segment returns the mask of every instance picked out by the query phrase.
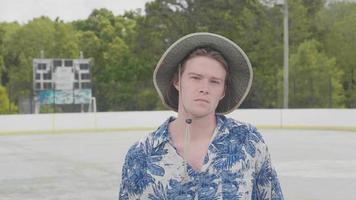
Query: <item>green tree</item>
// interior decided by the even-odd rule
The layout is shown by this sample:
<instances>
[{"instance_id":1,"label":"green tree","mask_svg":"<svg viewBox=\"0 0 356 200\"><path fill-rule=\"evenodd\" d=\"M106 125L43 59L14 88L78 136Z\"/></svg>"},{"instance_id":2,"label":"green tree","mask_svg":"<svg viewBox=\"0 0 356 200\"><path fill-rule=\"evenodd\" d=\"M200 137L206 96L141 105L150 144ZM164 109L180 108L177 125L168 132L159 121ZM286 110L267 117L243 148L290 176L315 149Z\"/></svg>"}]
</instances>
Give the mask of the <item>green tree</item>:
<instances>
[{"instance_id":1,"label":"green tree","mask_svg":"<svg viewBox=\"0 0 356 200\"><path fill-rule=\"evenodd\" d=\"M345 91L346 99L346 107L352 108L356 108L356 64L355 60L356 44L356 3L339 3L335 4L332 4L321 12L318 19L318 29L320 33L320 39L327 55L331 56L336 58L337 67L342 69L344 71L343 80L343 87Z\"/></svg>"},{"instance_id":2,"label":"green tree","mask_svg":"<svg viewBox=\"0 0 356 200\"><path fill-rule=\"evenodd\" d=\"M299 46L297 52L291 55L290 64L290 107L299 108L323 108L344 107L344 92L342 86L342 78L343 72L336 67L336 63L334 58L330 58L320 51L320 44L315 40L311 40L303 43Z\"/></svg>"},{"instance_id":3,"label":"green tree","mask_svg":"<svg viewBox=\"0 0 356 200\"><path fill-rule=\"evenodd\" d=\"M46 17L39 17L20 27L10 35L8 39L5 43L5 47L6 49L4 58L8 79L7 87L11 95L10 97L11 101L17 101L20 96L32 96L33 70L33 58L39 58L41 50L43 50L46 58L77 58L79 55L77 38L75 33L70 24L65 24L58 19L54 22Z\"/></svg>"},{"instance_id":4,"label":"green tree","mask_svg":"<svg viewBox=\"0 0 356 200\"><path fill-rule=\"evenodd\" d=\"M79 46L83 48L84 54L94 59L92 72L94 87L94 93L97 98L98 105L98 109L103 111L116 110L153 109L151 104L139 104L139 99L145 95L141 95L150 84L144 83L147 79L147 69L144 60L139 58L128 44L135 44L136 42L134 37L136 28L135 16L131 13L129 17L125 16L114 16L111 11L104 9L94 10L87 20L74 22L73 24L79 31Z\"/></svg>"},{"instance_id":5,"label":"green tree","mask_svg":"<svg viewBox=\"0 0 356 200\"><path fill-rule=\"evenodd\" d=\"M0 114L6 114L15 113L17 112L17 108L14 104L10 102L7 93L5 86L4 88L0 83Z\"/></svg>"},{"instance_id":6,"label":"green tree","mask_svg":"<svg viewBox=\"0 0 356 200\"><path fill-rule=\"evenodd\" d=\"M303 4L303 0L296 0L292 1L288 1L289 11L289 40L290 50L292 54L296 51L300 44L306 40L311 39L312 35L311 29L312 25L312 20L308 15L308 8Z\"/></svg>"},{"instance_id":7,"label":"green tree","mask_svg":"<svg viewBox=\"0 0 356 200\"><path fill-rule=\"evenodd\" d=\"M3 72L5 69L3 58L4 50L4 39L5 31L0 25L0 85L2 82Z\"/></svg>"},{"instance_id":8,"label":"green tree","mask_svg":"<svg viewBox=\"0 0 356 200\"><path fill-rule=\"evenodd\" d=\"M53 25L54 29L53 36L53 41L51 42L52 46L49 50L49 55L52 55L52 57L57 58L78 58L79 56L78 37L76 36L76 32L73 28L71 24L66 24L57 18Z\"/></svg>"},{"instance_id":9,"label":"green tree","mask_svg":"<svg viewBox=\"0 0 356 200\"><path fill-rule=\"evenodd\" d=\"M9 48L6 44L8 43L9 39L13 34L20 27L19 24L15 23L0 23L0 85L1 83L6 86L8 82L8 74L7 70L8 62L6 62L8 59L7 53L10 47Z\"/></svg>"},{"instance_id":10,"label":"green tree","mask_svg":"<svg viewBox=\"0 0 356 200\"><path fill-rule=\"evenodd\" d=\"M265 4L262 18L268 19L262 22L262 26L261 32L262 33L250 38L256 38L256 42L250 44L258 44L249 54L251 58L252 62L255 67L255 75L251 97L253 107L263 107L271 108L282 107L283 103L283 70L283 11L282 7L275 5L275 2L271 1L264 1ZM291 55L296 52L299 45L306 40L313 38L315 30L314 21L318 12L323 8L323 1L321 0L312 1L306 0L297 0L293 1L288 1L289 13L289 50Z\"/></svg>"},{"instance_id":11,"label":"green tree","mask_svg":"<svg viewBox=\"0 0 356 200\"><path fill-rule=\"evenodd\" d=\"M32 91L32 81L33 77L32 68L32 62L34 58L40 57L40 51L43 50L46 52L53 47L54 35L54 29L53 22L48 18L42 17L33 20L17 29L13 34L11 34L8 40L5 44L5 48L7 49L5 53L5 64L7 69L9 81L7 87L11 94L10 99L15 102L21 96L27 96L31 95Z\"/></svg>"},{"instance_id":12,"label":"green tree","mask_svg":"<svg viewBox=\"0 0 356 200\"><path fill-rule=\"evenodd\" d=\"M7 113L9 109L9 101L6 90L1 84L0 87L0 114Z\"/></svg>"}]
</instances>

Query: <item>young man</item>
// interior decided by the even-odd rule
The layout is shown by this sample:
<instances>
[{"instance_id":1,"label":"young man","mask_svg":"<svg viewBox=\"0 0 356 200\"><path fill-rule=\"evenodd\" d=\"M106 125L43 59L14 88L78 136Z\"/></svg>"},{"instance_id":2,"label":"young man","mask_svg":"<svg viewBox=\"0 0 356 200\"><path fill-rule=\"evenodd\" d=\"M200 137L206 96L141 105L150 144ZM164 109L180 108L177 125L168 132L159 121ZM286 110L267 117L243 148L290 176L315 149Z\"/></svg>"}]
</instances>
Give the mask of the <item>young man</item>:
<instances>
[{"instance_id":1,"label":"young man","mask_svg":"<svg viewBox=\"0 0 356 200\"><path fill-rule=\"evenodd\" d=\"M155 86L164 104L178 113L177 118L171 117L164 122L158 129L150 134L143 140L132 146L127 153L123 168L119 199L180 199L184 200L195 199L283 199L281 188L275 171L272 167L267 147L260 133L251 125L233 120L222 115L234 111L242 102L248 93L252 80L252 70L250 62L245 54L235 43L224 37L210 33L194 33L183 37L174 43L163 55L157 65L154 75Z\"/></svg>"}]
</instances>

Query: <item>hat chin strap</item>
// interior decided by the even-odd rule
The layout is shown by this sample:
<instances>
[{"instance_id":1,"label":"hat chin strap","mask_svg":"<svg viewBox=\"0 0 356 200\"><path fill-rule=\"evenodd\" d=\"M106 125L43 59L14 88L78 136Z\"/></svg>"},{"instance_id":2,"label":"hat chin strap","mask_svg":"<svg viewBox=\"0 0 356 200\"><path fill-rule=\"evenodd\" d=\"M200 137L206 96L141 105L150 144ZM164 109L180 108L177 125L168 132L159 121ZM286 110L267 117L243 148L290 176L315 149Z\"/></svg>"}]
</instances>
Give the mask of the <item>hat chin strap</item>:
<instances>
[{"instance_id":1,"label":"hat chin strap","mask_svg":"<svg viewBox=\"0 0 356 200\"><path fill-rule=\"evenodd\" d=\"M189 177L188 170L188 166L187 164L189 159L190 143L190 127L192 123L192 118L190 117L191 115L186 108L183 101L182 100L182 96L181 77L181 66L180 64L178 68L179 86L179 101L181 101L183 103L181 104L185 112L188 116L189 117L185 119L185 127L184 146L183 154L184 160L184 164L183 162L185 172L183 177L183 181L188 181Z\"/></svg>"}]
</instances>

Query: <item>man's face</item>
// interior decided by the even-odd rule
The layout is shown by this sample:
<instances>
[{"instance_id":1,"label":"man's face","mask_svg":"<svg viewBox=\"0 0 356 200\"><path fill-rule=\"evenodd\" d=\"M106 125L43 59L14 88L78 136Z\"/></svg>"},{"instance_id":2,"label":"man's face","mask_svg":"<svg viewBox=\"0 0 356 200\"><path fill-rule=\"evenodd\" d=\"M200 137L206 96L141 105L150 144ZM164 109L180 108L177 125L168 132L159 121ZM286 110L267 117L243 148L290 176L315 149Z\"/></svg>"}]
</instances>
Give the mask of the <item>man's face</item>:
<instances>
[{"instance_id":1,"label":"man's face","mask_svg":"<svg viewBox=\"0 0 356 200\"><path fill-rule=\"evenodd\" d=\"M220 100L224 97L225 92L225 82L226 72L222 64L214 59L209 57L203 56L196 56L186 61L184 66L184 70L181 76L181 84L179 87L179 80L175 81L174 85L179 92L180 97L179 104L179 111L187 112L194 117L204 117L209 115L214 114Z\"/></svg>"}]
</instances>

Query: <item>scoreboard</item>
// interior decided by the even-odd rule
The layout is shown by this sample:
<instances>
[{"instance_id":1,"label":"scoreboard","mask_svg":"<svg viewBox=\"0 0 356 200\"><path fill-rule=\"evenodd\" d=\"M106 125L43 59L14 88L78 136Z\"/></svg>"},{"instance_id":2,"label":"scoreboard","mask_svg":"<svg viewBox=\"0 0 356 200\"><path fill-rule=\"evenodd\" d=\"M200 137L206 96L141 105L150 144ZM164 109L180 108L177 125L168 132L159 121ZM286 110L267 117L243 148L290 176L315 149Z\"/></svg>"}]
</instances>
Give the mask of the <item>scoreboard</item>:
<instances>
[{"instance_id":1,"label":"scoreboard","mask_svg":"<svg viewBox=\"0 0 356 200\"><path fill-rule=\"evenodd\" d=\"M33 59L33 90L35 94L36 102L42 105L45 104L89 104L91 100L92 95L90 63L90 59Z\"/></svg>"}]
</instances>

